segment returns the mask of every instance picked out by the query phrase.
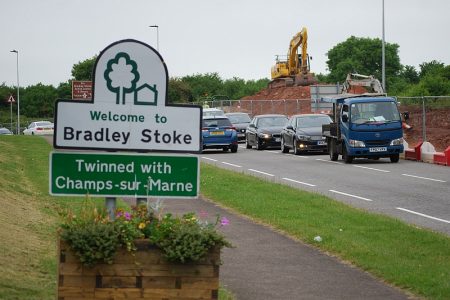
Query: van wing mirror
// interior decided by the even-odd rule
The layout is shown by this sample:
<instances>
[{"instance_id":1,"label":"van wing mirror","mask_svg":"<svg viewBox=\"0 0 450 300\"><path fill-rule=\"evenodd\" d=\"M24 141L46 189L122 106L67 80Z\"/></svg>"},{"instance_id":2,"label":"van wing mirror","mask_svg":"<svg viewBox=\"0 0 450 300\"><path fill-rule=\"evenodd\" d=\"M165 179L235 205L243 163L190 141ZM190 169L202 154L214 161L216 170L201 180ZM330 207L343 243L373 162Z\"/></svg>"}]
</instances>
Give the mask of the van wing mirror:
<instances>
[{"instance_id":1,"label":"van wing mirror","mask_svg":"<svg viewBox=\"0 0 450 300\"><path fill-rule=\"evenodd\" d=\"M403 117L405 121L409 119L410 115L410 113L408 112L403 112L402 115L403 113Z\"/></svg>"}]
</instances>

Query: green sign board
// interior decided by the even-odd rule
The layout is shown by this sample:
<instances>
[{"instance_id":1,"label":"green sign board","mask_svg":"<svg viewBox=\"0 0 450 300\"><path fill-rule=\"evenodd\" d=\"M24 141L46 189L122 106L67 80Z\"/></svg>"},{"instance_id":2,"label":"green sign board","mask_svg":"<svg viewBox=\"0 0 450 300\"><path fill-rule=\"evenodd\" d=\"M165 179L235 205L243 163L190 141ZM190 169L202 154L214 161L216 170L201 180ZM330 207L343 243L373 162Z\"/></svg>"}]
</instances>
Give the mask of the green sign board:
<instances>
[{"instance_id":1,"label":"green sign board","mask_svg":"<svg viewBox=\"0 0 450 300\"><path fill-rule=\"evenodd\" d=\"M156 197L197 198L199 189L199 161L197 156L128 154L71 152L51 152L50 157L50 175L49 182L50 194L55 196L86 195L101 197L119 197L123 196L136 197Z\"/></svg>"}]
</instances>

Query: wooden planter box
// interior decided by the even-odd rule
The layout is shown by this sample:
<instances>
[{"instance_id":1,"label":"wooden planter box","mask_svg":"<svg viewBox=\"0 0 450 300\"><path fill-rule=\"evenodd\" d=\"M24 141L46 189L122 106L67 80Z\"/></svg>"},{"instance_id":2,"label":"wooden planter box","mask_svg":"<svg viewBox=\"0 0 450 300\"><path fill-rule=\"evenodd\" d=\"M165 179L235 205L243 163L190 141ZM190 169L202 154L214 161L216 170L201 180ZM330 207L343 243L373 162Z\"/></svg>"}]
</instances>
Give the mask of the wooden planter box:
<instances>
[{"instance_id":1,"label":"wooden planter box","mask_svg":"<svg viewBox=\"0 0 450 300\"><path fill-rule=\"evenodd\" d=\"M60 241L58 247L58 300L93 299L159 299L163 300L174 299L218 299L219 277L220 249L213 250L201 262L182 264L170 263L163 258L161 251L144 240L139 240L136 244L138 249L134 256L124 250L118 251L113 264L99 264L89 268L82 265L66 243Z\"/></svg>"}]
</instances>

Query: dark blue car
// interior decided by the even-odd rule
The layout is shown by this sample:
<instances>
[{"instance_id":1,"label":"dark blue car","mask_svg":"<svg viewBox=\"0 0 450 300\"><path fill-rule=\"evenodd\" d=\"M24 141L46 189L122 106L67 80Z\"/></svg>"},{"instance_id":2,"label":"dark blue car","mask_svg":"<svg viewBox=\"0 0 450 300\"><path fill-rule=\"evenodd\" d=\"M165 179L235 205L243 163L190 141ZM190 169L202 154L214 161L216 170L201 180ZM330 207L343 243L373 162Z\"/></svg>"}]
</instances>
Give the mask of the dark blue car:
<instances>
[{"instance_id":1,"label":"dark blue car","mask_svg":"<svg viewBox=\"0 0 450 300\"><path fill-rule=\"evenodd\" d=\"M224 116L213 116L209 117L203 117L202 126L202 131L203 149L223 149L224 153L230 149L232 153L236 153L238 148L238 142L236 129L233 126L228 118Z\"/></svg>"}]
</instances>

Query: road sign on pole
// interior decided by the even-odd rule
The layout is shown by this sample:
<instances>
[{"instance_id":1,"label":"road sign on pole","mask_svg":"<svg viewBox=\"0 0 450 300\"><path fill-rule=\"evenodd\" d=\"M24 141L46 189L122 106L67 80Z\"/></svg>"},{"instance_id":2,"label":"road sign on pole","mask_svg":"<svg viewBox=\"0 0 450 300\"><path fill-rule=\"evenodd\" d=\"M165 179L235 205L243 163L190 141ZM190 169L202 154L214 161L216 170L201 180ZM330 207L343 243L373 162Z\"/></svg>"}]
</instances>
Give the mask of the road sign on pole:
<instances>
[{"instance_id":1,"label":"road sign on pole","mask_svg":"<svg viewBox=\"0 0 450 300\"><path fill-rule=\"evenodd\" d=\"M73 80L72 83L72 99L85 100L91 100L92 98L92 81L79 81Z\"/></svg>"},{"instance_id":2,"label":"road sign on pole","mask_svg":"<svg viewBox=\"0 0 450 300\"><path fill-rule=\"evenodd\" d=\"M50 157L50 170L49 174L50 194L55 196L62 195L68 196L73 195L88 195L96 197L147 197L194 198L198 196L199 188L199 161L197 156L130 154L98 153L63 152L51 152Z\"/></svg>"},{"instance_id":3,"label":"road sign on pole","mask_svg":"<svg viewBox=\"0 0 450 300\"><path fill-rule=\"evenodd\" d=\"M86 101L57 99L55 106L55 127L53 143L55 149L84 149L111 151L135 151L141 154L86 153L52 152L50 158L50 195L88 195L100 197L106 197L109 209L113 210L116 196L133 196L137 198L151 197L190 198L198 197L199 189L199 161L197 156L155 155L147 155L141 153L153 151L200 153L202 148L201 137L202 110L200 106L168 104L167 94L168 80L167 68L162 58L156 50L141 42L134 40L123 40L110 45L99 54L95 66L91 99ZM113 211L109 217L114 218ZM82 93L81 98L88 96Z\"/></svg>"}]
</instances>

